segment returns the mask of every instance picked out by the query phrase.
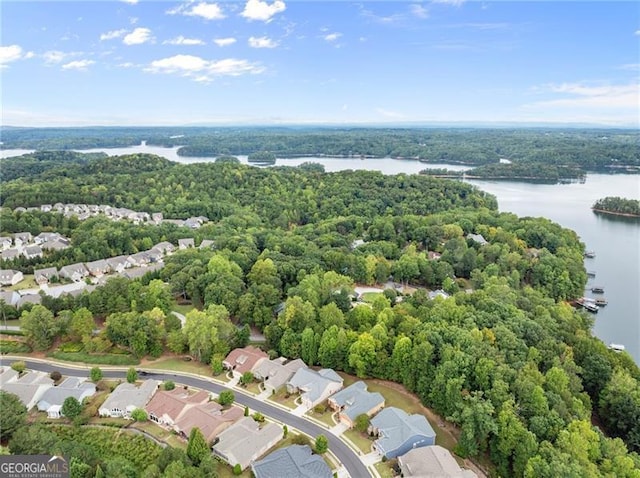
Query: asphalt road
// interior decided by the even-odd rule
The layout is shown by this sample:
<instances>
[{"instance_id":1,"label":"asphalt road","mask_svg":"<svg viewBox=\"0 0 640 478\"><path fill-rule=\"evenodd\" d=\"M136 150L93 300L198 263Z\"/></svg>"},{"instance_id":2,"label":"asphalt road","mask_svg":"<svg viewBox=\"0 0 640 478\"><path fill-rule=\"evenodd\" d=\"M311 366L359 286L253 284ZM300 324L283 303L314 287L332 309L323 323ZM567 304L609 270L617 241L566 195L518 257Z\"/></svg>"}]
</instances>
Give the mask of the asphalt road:
<instances>
[{"instance_id":1,"label":"asphalt road","mask_svg":"<svg viewBox=\"0 0 640 478\"><path fill-rule=\"evenodd\" d=\"M323 428L305 419L294 415L282 409L207 380L201 379L186 375L182 375L178 372L169 374L150 372L140 378L156 379L161 381L170 380L218 394L226 389L234 391L236 403L250 408L313 437L323 434L328 438L330 449L345 467L352 478L359 478L372 477L367 468L349 446ZM33 361L25 360L27 368L49 373L56 370L65 375L84 376L81 369L65 367L57 364L53 365ZM108 378L126 378L126 371L111 371L103 369L103 377ZM0 365L9 365L8 360L0 360Z\"/></svg>"}]
</instances>

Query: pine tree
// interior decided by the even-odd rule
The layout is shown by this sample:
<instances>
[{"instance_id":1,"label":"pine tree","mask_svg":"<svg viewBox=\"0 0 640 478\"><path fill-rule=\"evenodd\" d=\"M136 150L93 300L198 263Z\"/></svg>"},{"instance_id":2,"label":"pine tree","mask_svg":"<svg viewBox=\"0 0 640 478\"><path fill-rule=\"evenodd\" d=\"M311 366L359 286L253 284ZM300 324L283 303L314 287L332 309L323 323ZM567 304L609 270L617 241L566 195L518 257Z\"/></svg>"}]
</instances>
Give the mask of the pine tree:
<instances>
[{"instance_id":1,"label":"pine tree","mask_svg":"<svg viewBox=\"0 0 640 478\"><path fill-rule=\"evenodd\" d=\"M203 458L210 453L209 447L201 431L198 427L194 427L191 431L188 442L187 449L187 455L192 461L196 466L199 465Z\"/></svg>"}]
</instances>

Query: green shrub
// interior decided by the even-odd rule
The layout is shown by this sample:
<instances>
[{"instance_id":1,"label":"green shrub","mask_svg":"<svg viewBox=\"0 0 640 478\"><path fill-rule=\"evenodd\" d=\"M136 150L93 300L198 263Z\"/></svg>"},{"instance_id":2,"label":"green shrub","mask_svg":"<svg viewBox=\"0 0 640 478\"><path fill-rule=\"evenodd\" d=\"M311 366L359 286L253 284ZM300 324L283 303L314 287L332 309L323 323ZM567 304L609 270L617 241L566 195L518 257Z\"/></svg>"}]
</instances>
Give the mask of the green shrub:
<instances>
[{"instance_id":1,"label":"green shrub","mask_svg":"<svg viewBox=\"0 0 640 478\"><path fill-rule=\"evenodd\" d=\"M256 413L252 414L252 417L256 422L261 423L265 421L265 419L264 415L259 412L254 412Z\"/></svg>"},{"instance_id":2,"label":"green shrub","mask_svg":"<svg viewBox=\"0 0 640 478\"><path fill-rule=\"evenodd\" d=\"M231 405L234 401L235 397L234 393L230 390L225 390L220 393L218 399L218 403L223 406L227 405Z\"/></svg>"},{"instance_id":3,"label":"green shrub","mask_svg":"<svg viewBox=\"0 0 640 478\"><path fill-rule=\"evenodd\" d=\"M11 368L15 371L19 373L25 372L26 368L26 363L23 361L16 361L12 363L11 364Z\"/></svg>"},{"instance_id":4,"label":"green shrub","mask_svg":"<svg viewBox=\"0 0 640 478\"><path fill-rule=\"evenodd\" d=\"M126 378L128 383L135 383L138 378L138 374L135 368L131 367L127 370Z\"/></svg>"},{"instance_id":5,"label":"green shrub","mask_svg":"<svg viewBox=\"0 0 640 478\"><path fill-rule=\"evenodd\" d=\"M69 342L67 343L61 344L58 348L59 351L63 352L67 352L74 353L81 352L84 348L83 344L81 343Z\"/></svg>"},{"instance_id":6,"label":"green shrub","mask_svg":"<svg viewBox=\"0 0 640 478\"><path fill-rule=\"evenodd\" d=\"M135 420L135 421L142 422L147 421L148 417L146 412L143 409L137 408L131 412L131 418Z\"/></svg>"},{"instance_id":7,"label":"green shrub","mask_svg":"<svg viewBox=\"0 0 640 478\"><path fill-rule=\"evenodd\" d=\"M23 342L8 340L4 340L0 339L0 354L25 353L31 352L31 347L27 344Z\"/></svg>"},{"instance_id":8,"label":"green shrub","mask_svg":"<svg viewBox=\"0 0 640 478\"><path fill-rule=\"evenodd\" d=\"M62 376L61 372L57 371L53 371L50 373L50 377L54 382L58 382L62 377Z\"/></svg>"},{"instance_id":9,"label":"green shrub","mask_svg":"<svg viewBox=\"0 0 640 478\"><path fill-rule=\"evenodd\" d=\"M93 367L90 372L90 377L93 382L98 382L103 378L103 374L101 369L98 367Z\"/></svg>"},{"instance_id":10,"label":"green shrub","mask_svg":"<svg viewBox=\"0 0 640 478\"><path fill-rule=\"evenodd\" d=\"M169 391L175 389L175 382L171 381L172 380L168 380L164 382L164 390Z\"/></svg>"},{"instance_id":11,"label":"green shrub","mask_svg":"<svg viewBox=\"0 0 640 478\"><path fill-rule=\"evenodd\" d=\"M239 476L241 473L242 475L242 469L240 464L235 464L233 468L233 474L237 476Z\"/></svg>"}]
</instances>

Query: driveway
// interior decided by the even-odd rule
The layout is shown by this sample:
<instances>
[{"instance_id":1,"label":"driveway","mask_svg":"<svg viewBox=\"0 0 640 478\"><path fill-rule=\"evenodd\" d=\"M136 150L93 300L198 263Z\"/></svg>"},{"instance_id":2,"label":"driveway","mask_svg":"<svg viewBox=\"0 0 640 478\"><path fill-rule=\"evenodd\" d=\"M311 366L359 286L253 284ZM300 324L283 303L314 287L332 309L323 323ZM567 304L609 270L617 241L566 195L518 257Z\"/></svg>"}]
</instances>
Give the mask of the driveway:
<instances>
[{"instance_id":1,"label":"driveway","mask_svg":"<svg viewBox=\"0 0 640 478\"><path fill-rule=\"evenodd\" d=\"M371 477L371 473L363 462L347 444L321 427L301 417L296 416L288 411L236 391L235 395L237 404L245 406L277 421L288 425L312 437L322 434L328 438L329 448L343 465L348 475L354 478L362 478ZM161 381L172 380L188 386L203 389L218 394L228 388L205 378L198 378L178 372L172 373L160 373L149 371L144 377ZM44 363L20 357L20 360L24 360L28 368L49 373L56 370L65 375L87 376L91 367L70 367L65 365ZM126 378L126 368L108 367L102 367L104 378ZM0 365L9 365L14 359L1 358Z\"/></svg>"}]
</instances>

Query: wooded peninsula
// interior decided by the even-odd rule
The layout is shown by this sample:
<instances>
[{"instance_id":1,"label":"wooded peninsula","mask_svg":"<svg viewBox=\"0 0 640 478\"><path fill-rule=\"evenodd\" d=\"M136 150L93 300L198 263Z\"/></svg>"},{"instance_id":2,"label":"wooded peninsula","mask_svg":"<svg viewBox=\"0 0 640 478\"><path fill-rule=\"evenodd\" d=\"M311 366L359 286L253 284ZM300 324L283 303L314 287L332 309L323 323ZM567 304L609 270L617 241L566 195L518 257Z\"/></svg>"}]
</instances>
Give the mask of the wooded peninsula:
<instances>
[{"instance_id":1,"label":"wooded peninsula","mask_svg":"<svg viewBox=\"0 0 640 478\"><path fill-rule=\"evenodd\" d=\"M68 152L40 153L2 161L0 235L54 231L71 238L71 247L30 259L23 257L2 261L1 268L24 271L145 251L158 242L192 238L197 245L209 239L214 246L177 251L164 259L164 267L136 280L114 278L89 293L42 298L42 304L19 309L2 303L4 317L21 317L27 346L57 354L54 343L73 344L87 356L115 348L135 360L169 351L193 357L217 370L232 347L247 344L249 325L263 331L271 355L303 359L306 364L399 383L460 430L457 454L489 462L495 475L519 477L639 477L640 461L640 371L628 353L616 353L592 335L593 318L568 303L582 295L588 278L583 263L584 246L574 232L545 219L498 212L496 198L466 183L416 175L387 175L370 171L324 172L321 166L257 168L239 164L227 155L258 151L316 154L318 143L326 153L421 156L427 147L448 144L448 160L479 164L522 154L553 164L577 164L586 169L611 166L615 155L616 164L639 165L633 132L585 132L547 137L543 132L493 131L484 133L447 131L395 132L337 137L331 131L265 133L230 130L215 141L203 134L169 140L167 132L127 130L117 141L136 142L143 137L159 145L184 144L188 154L227 154L225 161L183 165L153 155L91 156ZM163 214L165 218L203 217L203 225L195 230L169 223L153 225L111 220L99 215L82 220L39 208L56 203L102 205ZM168 316L171 298L180 297L194 304L184 327ZM33 147L37 141L28 129L3 137L6 147ZM355 285L387 287L368 303L354 303ZM80 141L75 134L41 140L73 147ZM99 334L93 335L93 318L103 325ZM189 129L171 128L171 134L191 134ZM75 323L91 322L88 327L73 327Z\"/></svg>"},{"instance_id":2,"label":"wooded peninsula","mask_svg":"<svg viewBox=\"0 0 640 478\"><path fill-rule=\"evenodd\" d=\"M634 199L628 199L617 197L606 197L596 201L592 208L593 212L631 217L640 217L640 200Z\"/></svg>"}]
</instances>

